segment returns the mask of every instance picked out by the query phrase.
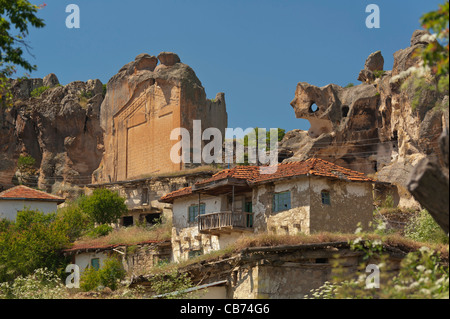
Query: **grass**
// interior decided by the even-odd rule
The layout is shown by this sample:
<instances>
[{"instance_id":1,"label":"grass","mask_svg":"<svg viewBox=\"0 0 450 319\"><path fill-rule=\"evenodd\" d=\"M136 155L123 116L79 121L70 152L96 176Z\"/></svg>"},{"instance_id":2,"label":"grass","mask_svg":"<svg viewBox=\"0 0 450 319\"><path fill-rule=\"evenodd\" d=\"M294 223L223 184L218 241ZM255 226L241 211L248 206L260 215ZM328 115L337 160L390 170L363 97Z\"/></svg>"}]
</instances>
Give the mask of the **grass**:
<instances>
[{"instance_id":1,"label":"grass","mask_svg":"<svg viewBox=\"0 0 450 319\"><path fill-rule=\"evenodd\" d=\"M406 253L419 250L421 247L425 246L440 253L442 259L448 261L449 251L448 245L444 244L439 244L418 242L404 237L398 234L380 235L372 233L362 233L358 234L342 233L319 232L311 235L307 235L300 233L296 235L279 235L264 233L258 234L244 235L225 249L215 251L175 263L167 263L159 266L153 267L147 275L152 275L169 272L188 267L194 264L209 262L220 259L229 258L240 253L243 249L254 247L273 247L285 245L296 245L333 242L343 242L353 240L359 237L372 241L377 239L381 241L385 247L397 248Z\"/></svg>"},{"instance_id":2,"label":"grass","mask_svg":"<svg viewBox=\"0 0 450 319\"><path fill-rule=\"evenodd\" d=\"M114 230L107 235L93 239L88 236L84 236L75 242L74 245L91 245L93 244L101 246L120 244L127 245L133 245L138 243L152 240L157 241L163 241L170 240L172 226L170 222L163 223L145 227L139 226L122 227Z\"/></svg>"},{"instance_id":3,"label":"grass","mask_svg":"<svg viewBox=\"0 0 450 319\"><path fill-rule=\"evenodd\" d=\"M182 176L199 173L216 173L222 169L220 168L215 166L209 165L204 165L189 169L184 169L184 170L165 173L145 174L140 176L138 179L145 178L149 178L168 177L173 177Z\"/></svg>"}]
</instances>

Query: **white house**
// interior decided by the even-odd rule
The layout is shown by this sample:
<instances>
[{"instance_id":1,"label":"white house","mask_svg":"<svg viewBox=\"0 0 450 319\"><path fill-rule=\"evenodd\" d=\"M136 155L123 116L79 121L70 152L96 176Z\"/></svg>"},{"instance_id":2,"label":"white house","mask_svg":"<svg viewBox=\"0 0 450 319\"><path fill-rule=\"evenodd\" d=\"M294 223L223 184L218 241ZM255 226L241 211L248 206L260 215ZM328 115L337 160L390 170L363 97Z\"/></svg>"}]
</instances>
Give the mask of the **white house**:
<instances>
[{"instance_id":1,"label":"white house","mask_svg":"<svg viewBox=\"0 0 450 319\"><path fill-rule=\"evenodd\" d=\"M172 204L173 218L172 241L173 257L176 261L214 250L222 249L235 241L241 234L267 232L279 234L296 234L300 232L306 234L323 231L338 232L354 232L360 222L363 228L367 228L373 216L373 185L375 181L369 178L362 173L347 169L320 159L310 159L305 161L279 164L275 173L262 175L258 166L239 166L221 171L210 178L196 183L191 187L186 187L163 196L160 201Z\"/></svg>"},{"instance_id":2,"label":"white house","mask_svg":"<svg viewBox=\"0 0 450 319\"><path fill-rule=\"evenodd\" d=\"M24 210L26 208L33 210L39 210L40 212L47 213L54 212L57 210L57 206L65 201L63 198L21 185L14 187L6 190L0 193L0 219L4 218L12 221L15 220L18 211Z\"/></svg>"}]
</instances>

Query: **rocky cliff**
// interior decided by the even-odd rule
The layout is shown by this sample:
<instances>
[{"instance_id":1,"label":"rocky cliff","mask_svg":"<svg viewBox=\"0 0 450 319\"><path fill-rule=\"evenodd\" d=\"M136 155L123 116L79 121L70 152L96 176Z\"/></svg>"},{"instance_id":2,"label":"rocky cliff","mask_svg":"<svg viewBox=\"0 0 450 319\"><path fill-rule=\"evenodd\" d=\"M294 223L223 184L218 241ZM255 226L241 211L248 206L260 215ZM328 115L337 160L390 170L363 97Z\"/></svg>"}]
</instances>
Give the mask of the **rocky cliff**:
<instances>
[{"instance_id":1,"label":"rocky cliff","mask_svg":"<svg viewBox=\"0 0 450 319\"><path fill-rule=\"evenodd\" d=\"M86 82L77 81L61 86L55 74L51 74L43 79L24 79L11 81L11 89L14 97L12 106L8 107L3 106L0 110L0 187L8 188L14 183L22 183L64 196L70 196L72 192L77 191L77 185L83 185L90 182L92 173L99 165L103 151L102 133L99 120L100 108L103 98L103 84L98 80L90 80Z\"/></svg>"},{"instance_id":2,"label":"rocky cliff","mask_svg":"<svg viewBox=\"0 0 450 319\"><path fill-rule=\"evenodd\" d=\"M82 186L87 184L134 179L147 174L169 172L184 169L182 165L173 163L170 158L170 150L175 141L170 140L170 133L175 128L182 127L192 133L192 120L201 120L203 129L210 127L219 128L223 134L227 125L227 117L224 93L218 93L214 99L207 99L204 88L192 68L182 62L176 53L162 52L156 57L141 53L131 62L122 67L104 86L99 80L78 81L62 86L53 73L42 79L31 79L11 80L10 85L13 97L13 106L0 106L0 190L22 183L67 197L76 196Z\"/></svg>"},{"instance_id":3,"label":"rocky cliff","mask_svg":"<svg viewBox=\"0 0 450 319\"><path fill-rule=\"evenodd\" d=\"M182 62L177 54L170 52L162 52L156 57L145 53L139 55L132 61L124 66L107 82L107 92L101 107L100 124L104 132L105 150L103 160L93 176L93 183L111 182L135 179L148 175L182 170L184 166L172 161L170 157L171 149L176 141L170 138L172 130L178 128L185 128L192 136L193 128L193 120L201 120L202 128L214 127L220 129L223 137L227 122L227 117L224 93L218 93L213 100L207 99L205 91L200 81L192 68Z\"/></svg>"},{"instance_id":4,"label":"rocky cliff","mask_svg":"<svg viewBox=\"0 0 450 319\"><path fill-rule=\"evenodd\" d=\"M384 59L380 51L372 53L367 59L363 70L358 74L359 85L344 87L335 84L319 87L303 82L298 83L295 93L295 97L291 103L297 118L307 119L310 123L309 131L296 130L288 132L280 144L280 153L287 157L284 161L301 160L312 157L318 157L349 168L376 175L378 180L393 183L405 190L412 168L424 157L439 157L438 139L444 127L448 127L448 91L444 94L431 89L423 89L424 85L417 85L413 75L406 72L410 67L419 65L420 59L414 55L415 50L427 44L423 31L418 30L413 33L410 47L395 52L393 70L384 71ZM429 86L430 81L425 77L424 84Z\"/></svg>"}]
</instances>

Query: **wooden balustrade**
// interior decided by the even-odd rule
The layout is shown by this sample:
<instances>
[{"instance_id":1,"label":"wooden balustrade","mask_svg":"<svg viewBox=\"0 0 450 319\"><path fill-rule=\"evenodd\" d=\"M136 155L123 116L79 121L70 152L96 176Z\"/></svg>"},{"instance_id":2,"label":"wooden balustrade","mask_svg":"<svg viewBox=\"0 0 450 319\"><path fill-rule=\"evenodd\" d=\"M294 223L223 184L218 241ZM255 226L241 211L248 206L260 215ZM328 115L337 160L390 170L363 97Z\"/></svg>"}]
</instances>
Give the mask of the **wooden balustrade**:
<instances>
[{"instance_id":1,"label":"wooden balustrade","mask_svg":"<svg viewBox=\"0 0 450 319\"><path fill-rule=\"evenodd\" d=\"M240 231L245 230L253 231L253 213L245 212L237 212L226 211L222 212L217 212L213 213L205 214L198 216L198 222L199 232L203 233L220 232L220 231L227 232L234 230Z\"/></svg>"}]
</instances>

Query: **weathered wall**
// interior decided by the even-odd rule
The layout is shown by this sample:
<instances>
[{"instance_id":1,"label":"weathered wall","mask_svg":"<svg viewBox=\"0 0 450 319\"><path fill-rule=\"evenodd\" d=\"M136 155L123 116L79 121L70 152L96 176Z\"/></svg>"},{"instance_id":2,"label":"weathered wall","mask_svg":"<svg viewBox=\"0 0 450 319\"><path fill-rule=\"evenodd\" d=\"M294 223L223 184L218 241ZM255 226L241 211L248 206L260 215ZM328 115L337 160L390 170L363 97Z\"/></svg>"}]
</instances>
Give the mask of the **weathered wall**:
<instances>
[{"instance_id":1,"label":"weathered wall","mask_svg":"<svg viewBox=\"0 0 450 319\"><path fill-rule=\"evenodd\" d=\"M0 200L0 219L5 218L11 220L16 220L17 212L23 210L24 208L28 208L32 210L39 210L40 212L47 213L56 212L57 208L57 203L53 202L30 201L18 200Z\"/></svg>"},{"instance_id":2,"label":"weathered wall","mask_svg":"<svg viewBox=\"0 0 450 319\"><path fill-rule=\"evenodd\" d=\"M197 250L201 250L205 253L223 248L224 240L228 242L224 236L217 236L200 234L198 230L198 222L188 222L188 215L190 206L198 205L198 195L194 195L176 201L172 206L172 248L174 261L177 261L188 258L189 251ZM221 212L222 201L225 198L208 196L202 195L200 202L205 205L205 213Z\"/></svg>"},{"instance_id":3,"label":"weathered wall","mask_svg":"<svg viewBox=\"0 0 450 319\"><path fill-rule=\"evenodd\" d=\"M356 229L359 222L364 229L367 229L373 218L373 212L374 208L373 204L372 183L343 182L311 177L310 198L311 207L310 210L310 229L311 233L320 231L341 232L348 232L353 233ZM322 190L327 190L330 194L331 205L323 205L321 195Z\"/></svg>"},{"instance_id":4,"label":"weathered wall","mask_svg":"<svg viewBox=\"0 0 450 319\"><path fill-rule=\"evenodd\" d=\"M297 234L298 232L309 233L309 201L308 180L305 176L299 179L291 181L281 181L274 184L266 184L258 186L254 191L253 202L254 222L255 232L260 232L267 231L278 234ZM274 193L278 193L290 190L291 194L291 209L277 212L273 212L272 203Z\"/></svg>"},{"instance_id":5,"label":"weathered wall","mask_svg":"<svg viewBox=\"0 0 450 319\"><path fill-rule=\"evenodd\" d=\"M125 216L133 216L135 221L139 220L140 215L158 213L163 215L167 221L172 219L172 205L159 202L159 198L168 193L183 187L191 186L196 182L211 176L216 171L205 171L203 172L186 174L182 174L170 176L158 176L134 181L110 183L99 185L91 185L92 189L85 192L89 195L95 187L100 186L115 191L124 198L129 211Z\"/></svg>"}]
</instances>

